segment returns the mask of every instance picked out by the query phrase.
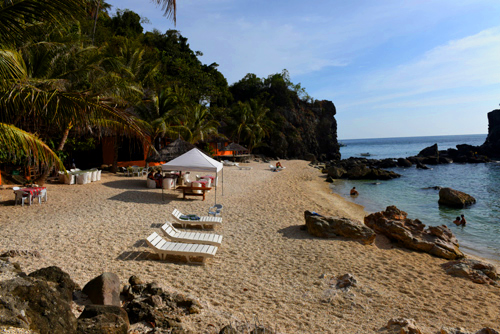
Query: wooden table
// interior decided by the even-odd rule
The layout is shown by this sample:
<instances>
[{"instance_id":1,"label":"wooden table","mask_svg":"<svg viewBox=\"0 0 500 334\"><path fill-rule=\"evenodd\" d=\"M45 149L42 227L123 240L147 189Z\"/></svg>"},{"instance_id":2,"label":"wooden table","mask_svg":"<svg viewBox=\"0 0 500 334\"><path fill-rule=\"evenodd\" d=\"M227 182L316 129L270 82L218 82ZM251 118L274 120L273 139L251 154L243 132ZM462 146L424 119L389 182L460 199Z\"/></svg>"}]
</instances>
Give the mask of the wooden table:
<instances>
[{"instance_id":1,"label":"wooden table","mask_svg":"<svg viewBox=\"0 0 500 334\"><path fill-rule=\"evenodd\" d=\"M183 199L186 199L186 196L202 196L203 198L203 202L205 199L205 193L210 190L211 190L211 187L201 187L183 186L179 186L175 189L181 189L183 192ZM192 192L195 190L199 190L202 192L200 193L196 193Z\"/></svg>"}]
</instances>

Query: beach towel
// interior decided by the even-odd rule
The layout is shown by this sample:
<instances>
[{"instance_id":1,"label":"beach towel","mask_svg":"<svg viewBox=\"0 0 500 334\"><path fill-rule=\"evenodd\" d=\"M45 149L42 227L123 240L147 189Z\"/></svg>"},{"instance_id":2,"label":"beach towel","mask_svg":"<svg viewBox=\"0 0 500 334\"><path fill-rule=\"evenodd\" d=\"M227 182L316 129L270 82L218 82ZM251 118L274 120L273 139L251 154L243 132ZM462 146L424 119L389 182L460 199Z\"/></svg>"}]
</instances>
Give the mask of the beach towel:
<instances>
[{"instance_id":1,"label":"beach towel","mask_svg":"<svg viewBox=\"0 0 500 334\"><path fill-rule=\"evenodd\" d=\"M196 215L192 215L194 214L190 215L181 215L179 218L179 219L189 221L187 220L192 220L192 221L196 220L200 220L200 217Z\"/></svg>"}]
</instances>

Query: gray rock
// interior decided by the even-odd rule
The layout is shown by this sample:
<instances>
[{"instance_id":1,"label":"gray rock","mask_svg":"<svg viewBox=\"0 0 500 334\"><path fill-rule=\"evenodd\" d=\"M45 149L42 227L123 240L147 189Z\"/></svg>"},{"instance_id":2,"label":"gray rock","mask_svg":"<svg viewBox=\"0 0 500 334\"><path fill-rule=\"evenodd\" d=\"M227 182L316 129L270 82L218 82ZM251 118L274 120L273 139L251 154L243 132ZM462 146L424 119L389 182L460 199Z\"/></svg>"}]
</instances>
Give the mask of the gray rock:
<instances>
[{"instance_id":1,"label":"gray rock","mask_svg":"<svg viewBox=\"0 0 500 334\"><path fill-rule=\"evenodd\" d=\"M469 279L475 283L482 284L489 284L499 286L500 278L497 272L495 267L491 264L477 260L469 259L463 259L461 260L448 262L442 265L446 272L448 274L453 276L462 277Z\"/></svg>"},{"instance_id":2,"label":"gray rock","mask_svg":"<svg viewBox=\"0 0 500 334\"><path fill-rule=\"evenodd\" d=\"M45 280L45 281L53 283L56 290L60 292L63 299L64 297L69 304L72 300L73 292L81 288L71 279L70 275L63 271L57 266L50 266L52 267L43 268L33 272L29 274L29 276Z\"/></svg>"},{"instance_id":3,"label":"gray rock","mask_svg":"<svg viewBox=\"0 0 500 334\"><path fill-rule=\"evenodd\" d=\"M375 232L383 234L392 240L398 241L402 245L407 248L424 252L446 259L453 260L463 258L464 254L459 249L459 245L457 240L451 231L445 226L430 226L427 230L425 225L417 219L413 220L407 218L407 213L398 209L394 206L390 206L384 211L371 214L365 217L364 221L365 225L373 229Z\"/></svg>"},{"instance_id":4,"label":"gray rock","mask_svg":"<svg viewBox=\"0 0 500 334\"><path fill-rule=\"evenodd\" d=\"M121 307L108 305L87 305L78 320L77 334L126 334L130 326L128 316L125 310Z\"/></svg>"},{"instance_id":5,"label":"gray rock","mask_svg":"<svg viewBox=\"0 0 500 334\"><path fill-rule=\"evenodd\" d=\"M0 309L0 325L6 325L34 330L42 334L71 334L76 333L77 321L71 310L70 304L63 298L61 298L61 293L53 288L44 280L33 277L18 277L14 279L0 282L0 303L2 306Z\"/></svg>"},{"instance_id":6,"label":"gray rock","mask_svg":"<svg viewBox=\"0 0 500 334\"><path fill-rule=\"evenodd\" d=\"M462 208L476 203L476 199L473 197L463 192L458 191L451 188L442 188L439 193L439 197L438 204L456 208Z\"/></svg>"},{"instance_id":7,"label":"gray rock","mask_svg":"<svg viewBox=\"0 0 500 334\"><path fill-rule=\"evenodd\" d=\"M423 150L419 152L417 156L420 157L439 157L439 152L437 143L433 145L423 149Z\"/></svg>"},{"instance_id":8,"label":"gray rock","mask_svg":"<svg viewBox=\"0 0 500 334\"><path fill-rule=\"evenodd\" d=\"M121 306L120 297L120 283L119 278L116 274L107 272L93 279L84 286L82 292L87 295L93 304L102 305L108 305Z\"/></svg>"},{"instance_id":9,"label":"gray rock","mask_svg":"<svg viewBox=\"0 0 500 334\"><path fill-rule=\"evenodd\" d=\"M348 290L350 287L354 287L357 286L357 281L354 277L354 276L348 273L341 276L337 277L337 281L336 288L339 289L344 289Z\"/></svg>"},{"instance_id":10,"label":"gray rock","mask_svg":"<svg viewBox=\"0 0 500 334\"><path fill-rule=\"evenodd\" d=\"M316 215L309 211L304 212L307 230L310 234L318 237L327 238L340 236L357 240L365 244L372 244L375 239L375 232L360 222L346 218L324 217Z\"/></svg>"},{"instance_id":11,"label":"gray rock","mask_svg":"<svg viewBox=\"0 0 500 334\"><path fill-rule=\"evenodd\" d=\"M413 164L407 159L403 158L398 158L397 162L397 166L402 167L412 167Z\"/></svg>"}]
</instances>

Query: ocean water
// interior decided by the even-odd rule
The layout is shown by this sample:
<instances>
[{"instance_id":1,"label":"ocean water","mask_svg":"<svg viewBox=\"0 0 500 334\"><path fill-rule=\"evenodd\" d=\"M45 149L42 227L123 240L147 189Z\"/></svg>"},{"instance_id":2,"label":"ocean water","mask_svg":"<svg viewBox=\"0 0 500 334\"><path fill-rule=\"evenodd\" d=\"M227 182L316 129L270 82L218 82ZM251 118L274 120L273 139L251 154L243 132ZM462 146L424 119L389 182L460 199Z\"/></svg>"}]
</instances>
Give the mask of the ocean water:
<instances>
[{"instance_id":1,"label":"ocean water","mask_svg":"<svg viewBox=\"0 0 500 334\"><path fill-rule=\"evenodd\" d=\"M461 248L467 253L500 261L500 161L483 164L468 164L456 163L444 165L430 166L430 170L421 170L414 167L406 168L390 168L401 176L401 178L385 181L361 180L336 180L331 186L332 190L351 201L364 206L367 212L376 212L384 210L388 205L394 205L406 212L411 219L417 218L427 225L447 225L457 237ZM424 148L437 143L440 150L452 148L459 144L481 145L487 139L485 135L474 135L418 137L373 139L339 140L347 146L340 148L342 158L359 157L361 153L371 153L370 158L378 159L406 157L415 155ZM438 206L439 191L431 188L435 186L448 187L465 192L476 198L476 204L464 209L454 209ZM452 221L462 214L466 215L467 227L457 227ZM361 195L355 198L349 197L349 191L354 185Z\"/></svg>"}]
</instances>

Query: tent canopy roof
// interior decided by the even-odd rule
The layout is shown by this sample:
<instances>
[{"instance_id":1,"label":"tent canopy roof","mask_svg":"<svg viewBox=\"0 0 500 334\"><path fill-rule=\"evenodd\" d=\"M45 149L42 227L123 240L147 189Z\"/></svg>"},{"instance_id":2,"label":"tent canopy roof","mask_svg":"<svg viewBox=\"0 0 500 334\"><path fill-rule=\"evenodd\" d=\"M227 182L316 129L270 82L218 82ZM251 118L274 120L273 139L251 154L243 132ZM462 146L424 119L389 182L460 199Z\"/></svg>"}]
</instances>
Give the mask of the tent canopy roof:
<instances>
[{"instance_id":1,"label":"tent canopy roof","mask_svg":"<svg viewBox=\"0 0 500 334\"><path fill-rule=\"evenodd\" d=\"M161 165L162 170L192 171L196 171L219 172L223 168L223 164L211 158L196 148L193 149L174 159L165 164Z\"/></svg>"}]
</instances>

